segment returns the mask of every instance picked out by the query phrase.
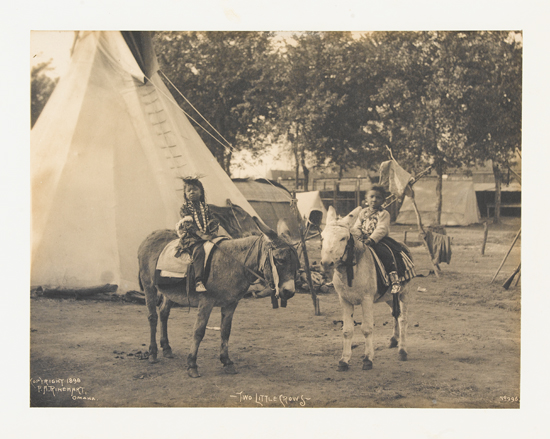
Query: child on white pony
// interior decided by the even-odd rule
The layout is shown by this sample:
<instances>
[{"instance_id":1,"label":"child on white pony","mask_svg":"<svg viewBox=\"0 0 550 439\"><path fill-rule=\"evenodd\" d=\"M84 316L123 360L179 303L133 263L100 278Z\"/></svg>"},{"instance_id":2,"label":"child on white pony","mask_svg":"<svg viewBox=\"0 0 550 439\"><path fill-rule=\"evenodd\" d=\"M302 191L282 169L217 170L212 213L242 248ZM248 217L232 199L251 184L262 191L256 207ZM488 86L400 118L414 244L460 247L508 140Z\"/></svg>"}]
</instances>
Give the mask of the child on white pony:
<instances>
[{"instance_id":1,"label":"child on white pony","mask_svg":"<svg viewBox=\"0 0 550 439\"><path fill-rule=\"evenodd\" d=\"M366 193L366 198L367 206L361 211L355 224L350 230L351 234L357 239L372 247L387 272L392 286L391 293L398 294L401 288L401 283L411 279L415 274L414 267L409 249L405 245L400 243L389 237L390 227L390 215L382 206L385 199L385 189L381 186L374 186Z\"/></svg>"}]
</instances>

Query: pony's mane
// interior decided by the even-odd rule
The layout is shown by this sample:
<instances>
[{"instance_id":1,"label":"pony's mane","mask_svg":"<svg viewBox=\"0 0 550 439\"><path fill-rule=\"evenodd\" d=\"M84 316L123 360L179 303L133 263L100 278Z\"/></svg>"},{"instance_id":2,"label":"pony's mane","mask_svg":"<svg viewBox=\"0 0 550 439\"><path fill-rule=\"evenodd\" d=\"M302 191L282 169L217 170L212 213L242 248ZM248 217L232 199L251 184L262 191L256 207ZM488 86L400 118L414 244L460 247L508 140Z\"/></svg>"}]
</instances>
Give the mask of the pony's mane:
<instances>
[{"instance_id":1,"label":"pony's mane","mask_svg":"<svg viewBox=\"0 0 550 439\"><path fill-rule=\"evenodd\" d=\"M261 233L257 231L245 230L241 235L242 238L244 238L252 236L257 236L261 235Z\"/></svg>"}]
</instances>

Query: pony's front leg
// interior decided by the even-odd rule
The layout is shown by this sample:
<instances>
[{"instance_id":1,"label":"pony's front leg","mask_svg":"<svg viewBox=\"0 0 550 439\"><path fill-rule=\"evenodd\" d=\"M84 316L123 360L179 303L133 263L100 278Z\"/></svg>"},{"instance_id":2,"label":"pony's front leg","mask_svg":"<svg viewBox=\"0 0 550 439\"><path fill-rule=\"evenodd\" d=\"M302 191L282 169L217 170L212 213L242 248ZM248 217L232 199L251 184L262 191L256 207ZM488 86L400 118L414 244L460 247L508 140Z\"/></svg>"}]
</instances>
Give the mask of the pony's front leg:
<instances>
[{"instance_id":1,"label":"pony's front leg","mask_svg":"<svg viewBox=\"0 0 550 439\"><path fill-rule=\"evenodd\" d=\"M221 308L221 344L220 359L224 366L224 371L228 374L234 374L238 373L235 367L233 362L230 360L228 350L228 343L230 335L232 323L232 319L237 305L237 302L235 303Z\"/></svg>"},{"instance_id":2,"label":"pony's front leg","mask_svg":"<svg viewBox=\"0 0 550 439\"><path fill-rule=\"evenodd\" d=\"M398 346L400 337L399 322L398 318L393 317L393 331L392 336L390 339L390 343L389 347L391 348L395 348ZM390 302L390 307L392 307L392 305Z\"/></svg>"},{"instance_id":3,"label":"pony's front leg","mask_svg":"<svg viewBox=\"0 0 550 439\"><path fill-rule=\"evenodd\" d=\"M160 308L161 332L160 344L163 350L163 356L167 358L173 358L172 350L169 344L167 329L169 315L173 302L164 295L162 304Z\"/></svg>"},{"instance_id":4,"label":"pony's front leg","mask_svg":"<svg viewBox=\"0 0 550 439\"><path fill-rule=\"evenodd\" d=\"M396 323L398 327L399 335L398 349L399 359L402 361L407 361L407 355L406 344L407 340L408 320L408 292L403 290L399 293L400 305L400 309L401 311Z\"/></svg>"},{"instance_id":5,"label":"pony's front leg","mask_svg":"<svg viewBox=\"0 0 550 439\"><path fill-rule=\"evenodd\" d=\"M373 365L374 351L373 340L374 336L373 331L374 322L373 311L373 302L372 298L366 298L362 303L362 321L361 330L364 336L365 340L365 357L364 355L362 370L368 370L372 369Z\"/></svg>"},{"instance_id":6,"label":"pony's front leg","mask_svg":"<svg viewBox=\"0 0 550 439\"><path fill-rule=\"evenodd\" d=\"M352 350L352 342L354 331L354 323L353 319L354 305L353 305L340 297L340 301L342 309L343 315L343 325L342 329L343 333L343 350L341 359L339 360L338 371L347 371L349 367L349 362L351 358Z\"/></svg>"},{"instance_id":7,"label":"pony's front leg","mask_svg":"<svg viewBox=\"0 0 550 439\"><path fill-rule=\"evenodd\" d=\"M200 300L197 317L194 326L192 344L190 352L187 357L188 375L193 378L197 378L200 377L196 363L198 350L201 342L205 334L207 323L214 305L214 300Z\"/></svg>"}]
</instances>

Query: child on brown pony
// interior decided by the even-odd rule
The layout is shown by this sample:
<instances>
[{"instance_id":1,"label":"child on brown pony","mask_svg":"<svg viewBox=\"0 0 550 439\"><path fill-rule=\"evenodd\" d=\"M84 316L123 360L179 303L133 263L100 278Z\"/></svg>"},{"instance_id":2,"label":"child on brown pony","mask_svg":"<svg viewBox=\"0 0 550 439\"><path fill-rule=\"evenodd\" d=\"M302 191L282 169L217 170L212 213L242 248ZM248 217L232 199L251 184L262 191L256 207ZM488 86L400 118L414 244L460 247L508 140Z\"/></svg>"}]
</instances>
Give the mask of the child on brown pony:
<instances>
[{"instance_id":1,"label":"child on brown pony","mask_svg":"<svg viewBox=\"0 0 550 439\"><path fill-rule=\"evenodd\" d=\"M367 206L361 211L357 220L351 231L354 236L373 248L388 274L392 286L391 293L395 294L399 292L401 288L401 283L414 277L415 273L411 255L409 250L405 245L400 243L389 237L390 225L390 213L381 207L386 197L385 189L381 186L372 186L366 195L366 202Z\"/></svg>"},{"instance_id":2,"label":"child on brown pony","mask_svg":"<svg viewBox=\"0 0 550 439\"><path fill-rule=\"evenodd\" d=\"M204 187L198 178L192 177L182 179L184 182L184 203L180 210L180 215L182 219L176 224L176 231L180 239L176 253L177 258L184 253L189 254L192 258L193 267L195 275L195 288L197 292L206 292L203 280L205 256L203 245L205 241L211 240L217 233L219 226L215 219L212 216L206 203Z\"/></svg>"}]
</instances>

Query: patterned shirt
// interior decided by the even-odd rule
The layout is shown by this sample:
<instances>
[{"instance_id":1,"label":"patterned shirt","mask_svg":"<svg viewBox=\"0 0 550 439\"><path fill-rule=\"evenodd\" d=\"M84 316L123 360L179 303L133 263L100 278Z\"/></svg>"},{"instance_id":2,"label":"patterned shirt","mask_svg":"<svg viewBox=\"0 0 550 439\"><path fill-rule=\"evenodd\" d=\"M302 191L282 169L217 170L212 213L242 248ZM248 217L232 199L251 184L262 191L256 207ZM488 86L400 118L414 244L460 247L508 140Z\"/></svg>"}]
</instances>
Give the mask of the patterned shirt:
<instances>
[{"instance_id":1,"label":"patterned shirt","mask_svg":"<svg viewBox=\"0 0 550 439\"><path fill-rule=\"evenodd\" d=\"M176 258L183 252L191 253L194 245L204 242L204 238L198 235L214 235L217 233L219 226L216 220L212 216L207 205L203 203L199 205L195 206L190 203L186 203L181 207L180 212L181 219L176 225L176 231L180 240L177 247Z\"/></svg>"},{"instance_id":2,"label":"patterned shirt","mask_svg":"<svg viewBox=\"0 0 550 439\"><path fill-rule=\"evenodd\" d=\"M192 221L192 226L190 230L195 233L200 231L201 232L209 234L215 234L218 230L218 223L212 216L207 204L201 203L194 205L189 202L182 205L180 212L180 216L182 219L191 217Z\"/></svg>"},{"instance_id":3,"label":"patterned shirt","mask_svg":"<svg viewBox=\"0 0 550 439\"><path fill-rule=\"evenodd\" d=\"M351 231L355 236L359 236L365 239L371 238L376 244L383 238L389 235L390 227L390 213L383 209L374 210L369 207L367 207L360 212L357 220Z\"/></svg>"}]
</instances>

